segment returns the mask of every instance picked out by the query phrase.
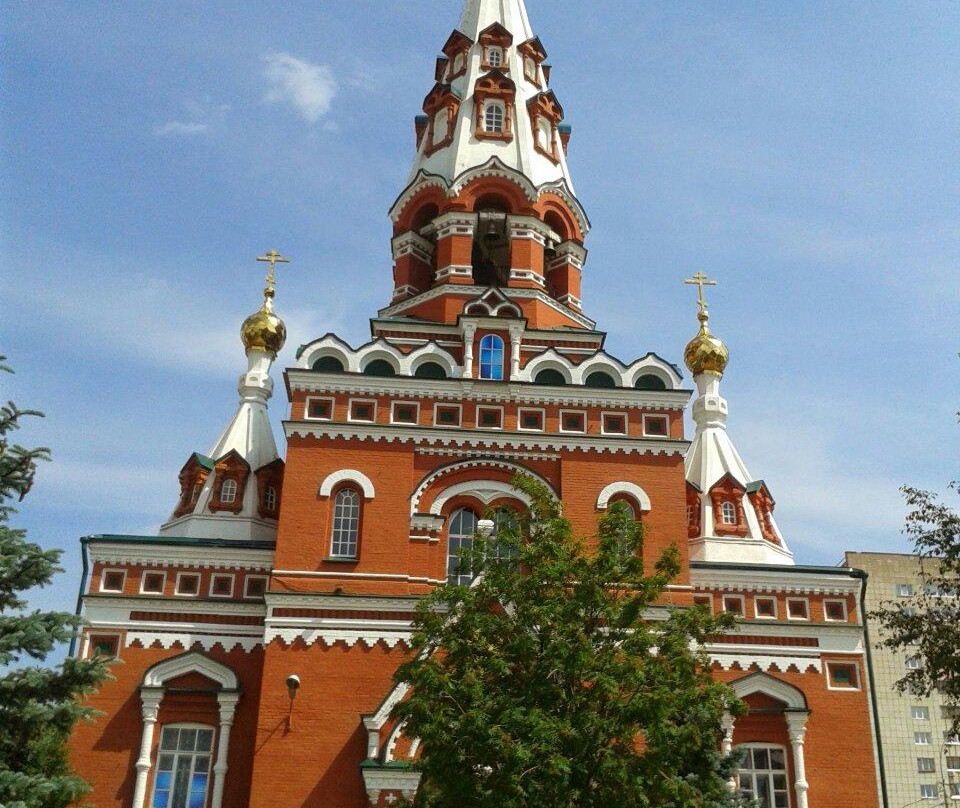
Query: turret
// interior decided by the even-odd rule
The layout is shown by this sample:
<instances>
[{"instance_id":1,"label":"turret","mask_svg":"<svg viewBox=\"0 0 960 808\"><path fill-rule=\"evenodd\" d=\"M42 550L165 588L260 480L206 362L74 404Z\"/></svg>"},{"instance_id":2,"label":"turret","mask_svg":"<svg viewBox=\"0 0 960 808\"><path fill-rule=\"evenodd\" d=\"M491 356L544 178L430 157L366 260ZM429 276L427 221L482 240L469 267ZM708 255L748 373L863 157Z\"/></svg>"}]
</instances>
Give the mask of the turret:
<instances>
[{"instance_id":1,"label":"turret","mask_svg":"<svg viewBox=\"0 0 960 808\"><path fill-rule=\"evenodd\" d=\"M288 261L272 249L256 260L270 264L261 308L246 319L241 328L241 338L247 358L247 370L238 380L239 405L236 413L208 453L192 453L180 473L180 499L171 517L160 529L160 535L237 540L275 540L283 480L284 462L279 456L268 414L268 404L274 385L269 370L286 340L286 326L273 310L276 264Z\"/></svg>"},{"instance_id":2,"label":"turret","mask_svg":"<svg viewBox=\"0 0 960 808\"><path fill-rule=\"evenodd\" d=\"M765 482L752 478L727 432L728 403L720 394L720 383L729 362L729 352L726 345L709 330L709 310L702 289L717 284L699 272L685 283L698 285L699 331L686 347L684 358L697 386L698 395L693 404L692 413L697 432L685 458L687 494L688 534L692 560L751 563L794 564L793 558L773 517L775 502Z\"/></svg>"}]
</instances>

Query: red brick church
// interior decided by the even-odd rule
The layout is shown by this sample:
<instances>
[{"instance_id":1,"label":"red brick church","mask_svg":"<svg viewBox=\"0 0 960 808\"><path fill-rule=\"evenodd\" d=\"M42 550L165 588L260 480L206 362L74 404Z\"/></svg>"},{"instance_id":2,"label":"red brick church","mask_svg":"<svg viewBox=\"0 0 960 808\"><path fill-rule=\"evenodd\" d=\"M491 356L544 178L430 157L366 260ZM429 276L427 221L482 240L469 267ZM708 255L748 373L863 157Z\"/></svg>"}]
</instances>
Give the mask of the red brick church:
<instances>
[{"instance_id":1,"label":"red brick church","mask_svg":"<svg viewBox=\"0 0 960 808\"><path fill-rule=\"evenodd\" d=\"M534 476L561 498L577 529L588 534L611 501L625 501L645 524L649 557L675 542L685 565L662 609L700 604L737 613L741 628L707 647L713 668L750 705L750 715L725 722L725 747L747 748L737 787L769 808L876 808L879 788L861 612L862 576L852 569L798 566L775 519L773 492L748 470L727 433L728 404L719 392L728 350L710 331L700 274L699 330L683 353L695 390L677 365L637 346L639 358L612 356L581 298L589 223L566 162L572 131L551 85L546 52L521 0L468 0L459 25L445 41L416 125L416 154L409 177L391 208L394 288L371 322L371 341L355 348L334 335L299 335L296 365L283 371L288 401L285 457L279 453L266 412L274 387L270 369L287 336L273 305L275 252L262 257L271 266L263 306L242 325L247 361L236 414L209 451L190 454L180 472L181 497L157 536L93 535L84 538L83 616L88 620L75 653L117 655L116 678L91 700L104 716L78 728L72 743L73 764L94 786L90 801L99 808L352 808L388 805L416 791L418 742L390 720L390 707L405 695L391 677L408 650L411 617L418 597L450 577L469 580L456 559L489 508L523 509L525 496L510 484L518 470ZM685 436L684 414L691 398L695 435Z\"/></svg>"}]
</instances>

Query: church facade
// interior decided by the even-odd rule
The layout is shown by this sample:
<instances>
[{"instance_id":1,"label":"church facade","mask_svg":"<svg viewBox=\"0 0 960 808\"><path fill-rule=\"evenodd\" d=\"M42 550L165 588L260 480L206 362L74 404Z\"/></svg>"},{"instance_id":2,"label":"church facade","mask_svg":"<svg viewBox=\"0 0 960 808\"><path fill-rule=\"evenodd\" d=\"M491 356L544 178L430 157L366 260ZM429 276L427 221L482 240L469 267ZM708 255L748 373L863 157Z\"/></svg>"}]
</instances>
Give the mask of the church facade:
<instances>
[{"instance_id":1,"label":"church facade","mask_svg":"<svg viewBox=\"0 0 960 808\"><path fill-rule=\"evenodd\" d=\"M536 477L564 502L565 514L587 535L610 502L624 501L645 524L645 552L652 560L672 543L680 548L684 568L661 607L725 609L738 615L738 630L708 645L712 668L750 707L749 715L725 721L725 747L746 750L736 787L769 808L873 808L881 802L861 609L864 578L856 569L798 566L774 517L774 494L744 464L727 431L728 405L720 391L728 350L710 330L703 276L698 274L700 328L683 353L695 390L677 365L652 353L613 357L580 298L590 223L566 163L572 131L551 85L547 56L521 0L468 0L459 25L445 42L415 126L416 156L407 182L392 206L393 289L371 324L371 341L354 347L334 335L302 335L295 366L283 372L289 404L282 457L267 417L273 363L286 338L286 328L273 308L275 251L260 258L270 266L263 306L242 325L248 370L240 377L238 411L209 452L190 454L180 472L181 495L169 519L154 536L91 535L84 538L83 628L74 652L117 655L116 677L91 700L104 716L77 729L71 747L74 765L95 786L89 801L101 808L384 807L416 791L418 774L409 767L420 745L389 717L404 692L391 678L405 656L416 599L448 579L470 580L456 557L490 509L523 510L525 497L510 484L517 471ZM683 416L691 400L696 433L686 436Z\"/></svg>"}]
</instances>

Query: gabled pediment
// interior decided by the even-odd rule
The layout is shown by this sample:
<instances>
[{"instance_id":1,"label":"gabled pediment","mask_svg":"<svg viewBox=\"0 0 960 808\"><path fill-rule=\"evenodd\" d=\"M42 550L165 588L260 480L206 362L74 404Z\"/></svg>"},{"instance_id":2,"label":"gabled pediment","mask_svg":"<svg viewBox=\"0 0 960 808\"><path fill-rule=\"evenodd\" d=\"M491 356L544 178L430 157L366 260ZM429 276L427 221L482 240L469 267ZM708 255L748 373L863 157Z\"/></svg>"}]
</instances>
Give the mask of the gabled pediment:
<instances>
[{"instance_id":1,"label":"gabled pediment","mask_svg":"<svg viewBox=\"0 0 960 808\"><path fill-rule=\"evenodd\" d=\"M467 49L473 44L474 41L458 30L454 30L442 48L442 52L449 57L460 51Z\"/></svg>"}]
</instances>

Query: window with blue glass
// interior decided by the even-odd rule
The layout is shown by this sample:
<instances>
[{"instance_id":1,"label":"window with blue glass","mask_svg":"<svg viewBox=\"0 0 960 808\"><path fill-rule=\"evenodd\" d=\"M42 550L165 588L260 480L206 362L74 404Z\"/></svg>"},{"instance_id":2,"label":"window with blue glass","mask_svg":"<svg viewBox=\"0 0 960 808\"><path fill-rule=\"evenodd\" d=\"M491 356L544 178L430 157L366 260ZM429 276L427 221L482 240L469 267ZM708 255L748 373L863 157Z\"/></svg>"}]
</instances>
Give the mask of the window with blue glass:
<instances>
[{"instance_id":1,"label":"window with blue glass","mask_svg":"<svg viewBox=\"0 0 960 808\"><path fill-rule=\"evenodd\" d=\"M480 379L503 380L504 341L500 336L490 334L483 337L480 343Z\"/></svg>"},{"instance_id":2,"label":"window with blue glass","mask_svg":"<svg viewBox=\"0 0 960 808\"><path fill-rule=\"evenodd\" d=\"M152 806L156 808L205 808L209 784L213 729L189 725L165 726L162 730Z\"/></svg>"}]
</instances>

